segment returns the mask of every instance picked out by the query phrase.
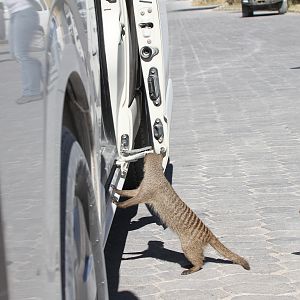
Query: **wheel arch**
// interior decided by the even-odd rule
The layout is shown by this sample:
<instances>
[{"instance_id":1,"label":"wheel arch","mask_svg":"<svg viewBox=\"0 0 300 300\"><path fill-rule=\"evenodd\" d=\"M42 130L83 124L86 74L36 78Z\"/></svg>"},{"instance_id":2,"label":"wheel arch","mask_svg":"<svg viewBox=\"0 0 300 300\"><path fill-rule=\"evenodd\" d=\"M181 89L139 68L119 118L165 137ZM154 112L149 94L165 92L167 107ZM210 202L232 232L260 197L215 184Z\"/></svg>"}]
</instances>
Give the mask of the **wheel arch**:
<instances>
[{"instance_id":1,"label":"wheel arch","mask_svg":"<svg viewBox=\"0 0 300 300\"><path fill-rule=\"evenodd\" d=\"M72 72L69 77L67 82L64 101L63 107L62 122L62 128L65 127L69 129L72 133L81 147L84 153L87 160L89 166L91 171L92 159L92 152L94 145L94 140L92 132L92 128L91 111L85 87L78 73Z\"/></svg>"}]
</instances>

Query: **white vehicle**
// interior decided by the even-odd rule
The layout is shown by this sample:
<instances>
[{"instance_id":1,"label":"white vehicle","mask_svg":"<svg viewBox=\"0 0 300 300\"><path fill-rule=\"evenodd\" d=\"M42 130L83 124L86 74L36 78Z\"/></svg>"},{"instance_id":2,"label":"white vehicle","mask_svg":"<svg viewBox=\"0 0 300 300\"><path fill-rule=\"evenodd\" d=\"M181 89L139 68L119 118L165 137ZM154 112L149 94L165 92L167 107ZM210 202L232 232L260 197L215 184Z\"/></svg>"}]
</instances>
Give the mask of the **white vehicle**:
<instances>
[{"instance_id":1,"label":"white vehicle","mask_svg":"<svg viewBox=\"0 0 300 300\"><path fill-rule=\"evenodd\" d=\"M38 48L27 45L21 55L9 56L9 44L0 43L0 222L0 293L1 299L108 299L107 281L103 251L116 208L111 201L111 184L121 189L126 180L134 182L137 178L127 176L129 167L141 170L141 165L134 161L152 151L165 153L164 164L166 168L169 155L169 138L172 103L172 85L168 70L168 36L165 3L161 0L101 0L45 1L26 0L30 3L36 2L42 10L36 9L43 35ZM18 29L19 37L25 44L30 33L29 43L36 42L36 32L28 32L30 26L23 26ZM39 87L39 94L23 94L31 83ZM33 71L39 74L38 81L33 75ZM10 18L7 26L14 26Z\"/></svg>"}]
</instances>

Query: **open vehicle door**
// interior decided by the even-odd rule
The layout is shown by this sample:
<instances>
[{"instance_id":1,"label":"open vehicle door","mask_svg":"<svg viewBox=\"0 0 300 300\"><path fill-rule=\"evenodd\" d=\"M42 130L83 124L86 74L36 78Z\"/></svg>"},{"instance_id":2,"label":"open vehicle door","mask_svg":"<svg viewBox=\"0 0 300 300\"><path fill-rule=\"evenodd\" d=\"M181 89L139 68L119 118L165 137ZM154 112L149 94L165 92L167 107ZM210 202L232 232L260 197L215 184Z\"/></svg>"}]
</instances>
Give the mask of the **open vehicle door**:
<instances>
[{"instance_id":1,"label":"open vehicle door","mask_svg":"<svg viewBox=\"0 0 300 300\"><path fill-rule=\"evenodd\" d=\"M168 63L167 19L165 6L165 2L156 0L150 1L110 1L104 0L102 4L103 26L104 38L111 105L116 139L120 159L118 163L124 172L128 167L128 162L132 161L139 157L143 157L147 151L164 152L169 153L169 134L172 98L172 84L169 78ZM152 140L152 144L145 148L132 150L134 146L134 142L140 122L146 122L141 116L141 101L145 101L149 117ZM138 72L140 72L143 83L139 84ZM166 166L168 154L163 164Z\"/></svg>"},{"instance_id":2,"label":"open vehicle door","mask_svg":"<svg viewBox=\"0 0 300 300\"><path fill-rule=\"evenodd\" d=\"M168 52L168 36L167 17L165 1L154 0L146 1L134 1L134 10L138 40L139 50L146 94L149 111L153 141L153 148L156 153L166 152L168 158L169 150L169 136L173 95L171 79L169 77ZM167 162L165 159L164 168Z\"/></svg>"}]
</instances>

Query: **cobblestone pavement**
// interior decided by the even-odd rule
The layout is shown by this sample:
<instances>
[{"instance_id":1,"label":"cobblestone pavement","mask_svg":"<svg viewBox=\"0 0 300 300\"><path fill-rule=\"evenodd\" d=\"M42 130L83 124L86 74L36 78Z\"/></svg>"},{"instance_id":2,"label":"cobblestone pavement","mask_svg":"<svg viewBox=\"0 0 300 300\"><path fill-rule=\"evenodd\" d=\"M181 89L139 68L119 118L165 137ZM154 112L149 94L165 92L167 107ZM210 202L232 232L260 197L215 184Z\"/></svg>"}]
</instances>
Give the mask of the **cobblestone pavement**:
<instances>
[{"instance_id":1,"label":"cobblestone pavement","mask_svg":"<svg viewBox=\"0 0 300 300\"><path fill-rule=\"evenodd\" d=\"M174 100L171 139L171 161L173 165L173 187L184 200L228 247L248 259L252 269L248 271L223 259L208 246L206 253L206 262L202 270L187 276L180 275L186 262L176 235L167 229L157 226L145 206L140 206L137 215L132 219L127 231L123 228L123 240L114 241L117 245L127 242L119 254L119 259L108 265L108 273L114 266L115 274L110 277L111 299L171 300L180 299L259 299L300 299L300 80L300 16L295 14L278 15L274 14L261 14L252 18L241 18L241 13L216 11L170 12L169 17L171 73L174 84Z\"/></svg>"}]
</instances>

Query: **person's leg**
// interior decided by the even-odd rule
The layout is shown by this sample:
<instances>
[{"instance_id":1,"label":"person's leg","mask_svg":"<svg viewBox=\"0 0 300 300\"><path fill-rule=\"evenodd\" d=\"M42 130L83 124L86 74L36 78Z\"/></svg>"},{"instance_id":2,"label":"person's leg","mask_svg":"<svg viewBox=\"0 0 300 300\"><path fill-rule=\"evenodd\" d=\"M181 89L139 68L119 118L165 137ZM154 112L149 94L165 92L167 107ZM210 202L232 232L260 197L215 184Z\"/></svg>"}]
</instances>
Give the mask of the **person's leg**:
<instances>
[{"instance_id":1,"label":"person's leg","mask_svg":"<svg viewBox=\"0 0 300 300\"><path fill-rule=\"evenodd\" d=\"M13 59L15 59L14 46L14 39L15 23L14 19L15 21L14 15L11 15L9 21L9 32L8 37L9 47L12 60Z\"/></svg>"},{"instance_id":2,"label":"person's leg","mask_svg":"<svg viewBox=\"0 0 300 300\"><path fill-rule=\"evenodd\" d=\"M13 15L14 19L12 31L13 37L13 51L15 56L17 60L21 65L22 89L23 96L33 96L40 95L41 67L41 63L36 59L30 56L30 44L33 38L34 34L38 27L39 23L37 12L31 9L26 9L26 10L18 12Z\"/></svg>"}]
</instances>

